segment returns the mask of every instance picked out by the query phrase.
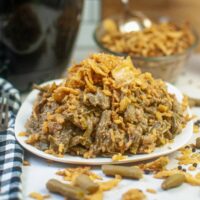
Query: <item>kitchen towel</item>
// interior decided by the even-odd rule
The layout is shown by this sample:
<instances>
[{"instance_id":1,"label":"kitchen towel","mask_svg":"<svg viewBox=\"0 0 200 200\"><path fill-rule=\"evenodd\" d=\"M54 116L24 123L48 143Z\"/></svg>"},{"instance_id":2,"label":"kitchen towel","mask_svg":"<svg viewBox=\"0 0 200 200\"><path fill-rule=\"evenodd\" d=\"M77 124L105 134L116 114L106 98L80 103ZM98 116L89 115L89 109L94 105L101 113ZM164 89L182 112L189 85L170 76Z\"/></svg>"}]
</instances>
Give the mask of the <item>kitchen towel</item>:
<instances>
[{"instance_id":1,"label":"kitchen towel","mask_svg":"<svg viewBox=\"0 0 200 200\"><path fill-rule=\"evenodd\" d=\"M21 186L22 188L21 179L22 170L23 154L23 150L16 140L14 133L14 124L16 115L18 110L20 106L20 96L18 90L15 89L10 83L5 80L1 78L0 79L0 103L1 101L3 92L5 94L8 100L9 104L9 124L7 130L3 131L0 131L0 200L21 200L22 198L22 193Z\"/></svg>"}]
</instances>

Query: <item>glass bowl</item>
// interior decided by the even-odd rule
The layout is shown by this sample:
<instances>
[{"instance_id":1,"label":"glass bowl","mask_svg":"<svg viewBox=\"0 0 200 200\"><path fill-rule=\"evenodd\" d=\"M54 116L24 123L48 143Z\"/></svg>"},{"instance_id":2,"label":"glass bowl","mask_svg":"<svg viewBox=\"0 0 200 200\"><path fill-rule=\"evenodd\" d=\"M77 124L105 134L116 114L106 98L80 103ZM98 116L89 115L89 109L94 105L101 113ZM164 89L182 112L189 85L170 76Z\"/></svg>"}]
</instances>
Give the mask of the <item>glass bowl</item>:
<instances>
[{"instance_id":1,"label":"glass bowl","mask_svg":"<svg viewBox=\"0 0 200 200\"><path fill-rule=\"evenodd\" d=\"M192 29L195 38L195 42L190 47L186 49L183 53L166 56L152 57L134 56L130 56L135 67L140 68L142 72L149 72L156 78L160 78L165 81L171 82L173 83L183 69L189 58L198 44L199 40L198 35L196 31ZM103 27L101 23L97 26L97 27L94 32L94 39L99 48L104 52L107 53L113 54L119 56L128 56L128 54L127 53L123 53L115 52L107 48L103 45L101 41L101 37L104 33Z\"/></svg>"}]
</instances>

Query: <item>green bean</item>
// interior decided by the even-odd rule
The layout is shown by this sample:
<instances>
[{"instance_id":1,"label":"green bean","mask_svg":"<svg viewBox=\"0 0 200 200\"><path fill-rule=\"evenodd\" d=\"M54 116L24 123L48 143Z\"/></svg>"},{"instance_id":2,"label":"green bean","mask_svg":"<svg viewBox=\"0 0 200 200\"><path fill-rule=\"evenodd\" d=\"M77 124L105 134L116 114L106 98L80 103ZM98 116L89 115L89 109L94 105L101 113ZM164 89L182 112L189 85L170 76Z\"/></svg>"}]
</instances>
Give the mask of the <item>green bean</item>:
<instances>
[{"instance_id":1,"label":"green bean","mask_svg":"<svg viewBox=\"0 0 200 200\"><path fill-rule=\"evenodd\" d=\"M134 166L132 167L125 166L109 165L103 165L102 168L103 173L110 176L121 175L119 176L130 178L137 179L141 179L143 175L142 170L139 168Z\"/></svg>"},{"instance_id":2,"label":"green bean","mask_svg":"<svg viewBox=\"0 0 200 200\"><path fill-rule=\"evenodd\" d=\"M162 189L166 190L176 187L180 186L185 180L185 176L182 174L175 174L169 177L165 180L164 181L161 186L162 188Z\"/></svg>"},{"instance_id":3,"label":"green bean","mask_svg":"<svg viewBox=\"0 0 200 200\"><path fill-rule=\"evenodd\" d=\"M196 148L199 149L200 149L200 137L196 138Z\"/></svg>"},{"instance_id":4,"label":"green bean","mask_svg":"<svg viewBox=\"0 0 200 200\"><path fill-rule=\"evenodd\" d=\"M99 188L99 185L91 180L87 175L83 174L80 175L75 179L74 184L84 190L89 194L96 192Z\"/></svg>"},{"instance_id":5,"label":"green bean","mask_svg":"<svg viewBox=\"0 0 200 200\"><path fill-rule=\"evenodd\" d=\"M47 182L46 186L49 191L55 193L57 193L63 196L63 197L70 198L77 200L83 200L85 195L85 192L80 188L67 184L65 184L55 179L51 179Z\"/></svg>"},{"instance_id":6,"label":"green bean","mask_svg":"<svg viewBox=\"0 0 200 200\"><path fill-rule=\"evenodd\" d=\"M190 107L199 107L200 105L200 99L199 99L188 97L188 99Z\"/></svg>"}]
</instances>

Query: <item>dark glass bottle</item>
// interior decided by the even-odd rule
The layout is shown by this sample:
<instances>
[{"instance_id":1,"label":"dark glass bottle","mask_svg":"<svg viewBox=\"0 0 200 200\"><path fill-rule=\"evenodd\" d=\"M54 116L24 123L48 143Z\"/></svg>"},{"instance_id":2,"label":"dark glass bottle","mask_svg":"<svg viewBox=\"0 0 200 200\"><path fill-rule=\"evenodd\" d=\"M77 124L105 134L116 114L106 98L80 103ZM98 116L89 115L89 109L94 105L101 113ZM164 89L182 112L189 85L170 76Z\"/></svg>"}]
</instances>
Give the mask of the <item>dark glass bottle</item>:
<instances>
[{"instance_id":1,"label":"dark glass bottle","mask_svg":"<svg viewBox=\"0 0 200 200\"><path fill-rule=\"evenodd\" d=\"M6 78L22 91L25 91L30 88L33 83L38 83L60 77L63 71L65 70L71 54L80 22L83 5L83 0L0 0L0 75Z\"/></svg>"}]
</instances>

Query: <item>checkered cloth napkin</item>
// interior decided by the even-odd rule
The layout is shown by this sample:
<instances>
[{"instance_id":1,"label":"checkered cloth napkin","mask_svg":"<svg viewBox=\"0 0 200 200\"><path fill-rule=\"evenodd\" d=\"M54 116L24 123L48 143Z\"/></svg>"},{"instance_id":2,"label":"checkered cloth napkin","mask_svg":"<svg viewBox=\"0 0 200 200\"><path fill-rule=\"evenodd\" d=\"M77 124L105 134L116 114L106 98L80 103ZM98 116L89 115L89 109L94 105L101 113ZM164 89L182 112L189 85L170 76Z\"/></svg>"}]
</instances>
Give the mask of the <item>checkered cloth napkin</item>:
<instances>
[{"instance_id":1,"label":"checkered cloth napkin","mask_svg":"<svg viewBox=\"0 0 200 200\"><path fill-rule=\"evenodd\" d=\"M14 124L16 115L20 105L20 99L19 92L9 83L3 79L0 78L0 101L1 103L2 93L6 94L9 100L9 124L8 129L4 131L0 131L0 200L22 200L21 183L22 164L23 158L23 150L19 144L17 142L15 138L14 131Z\"/></svg>"}]
</instances>

